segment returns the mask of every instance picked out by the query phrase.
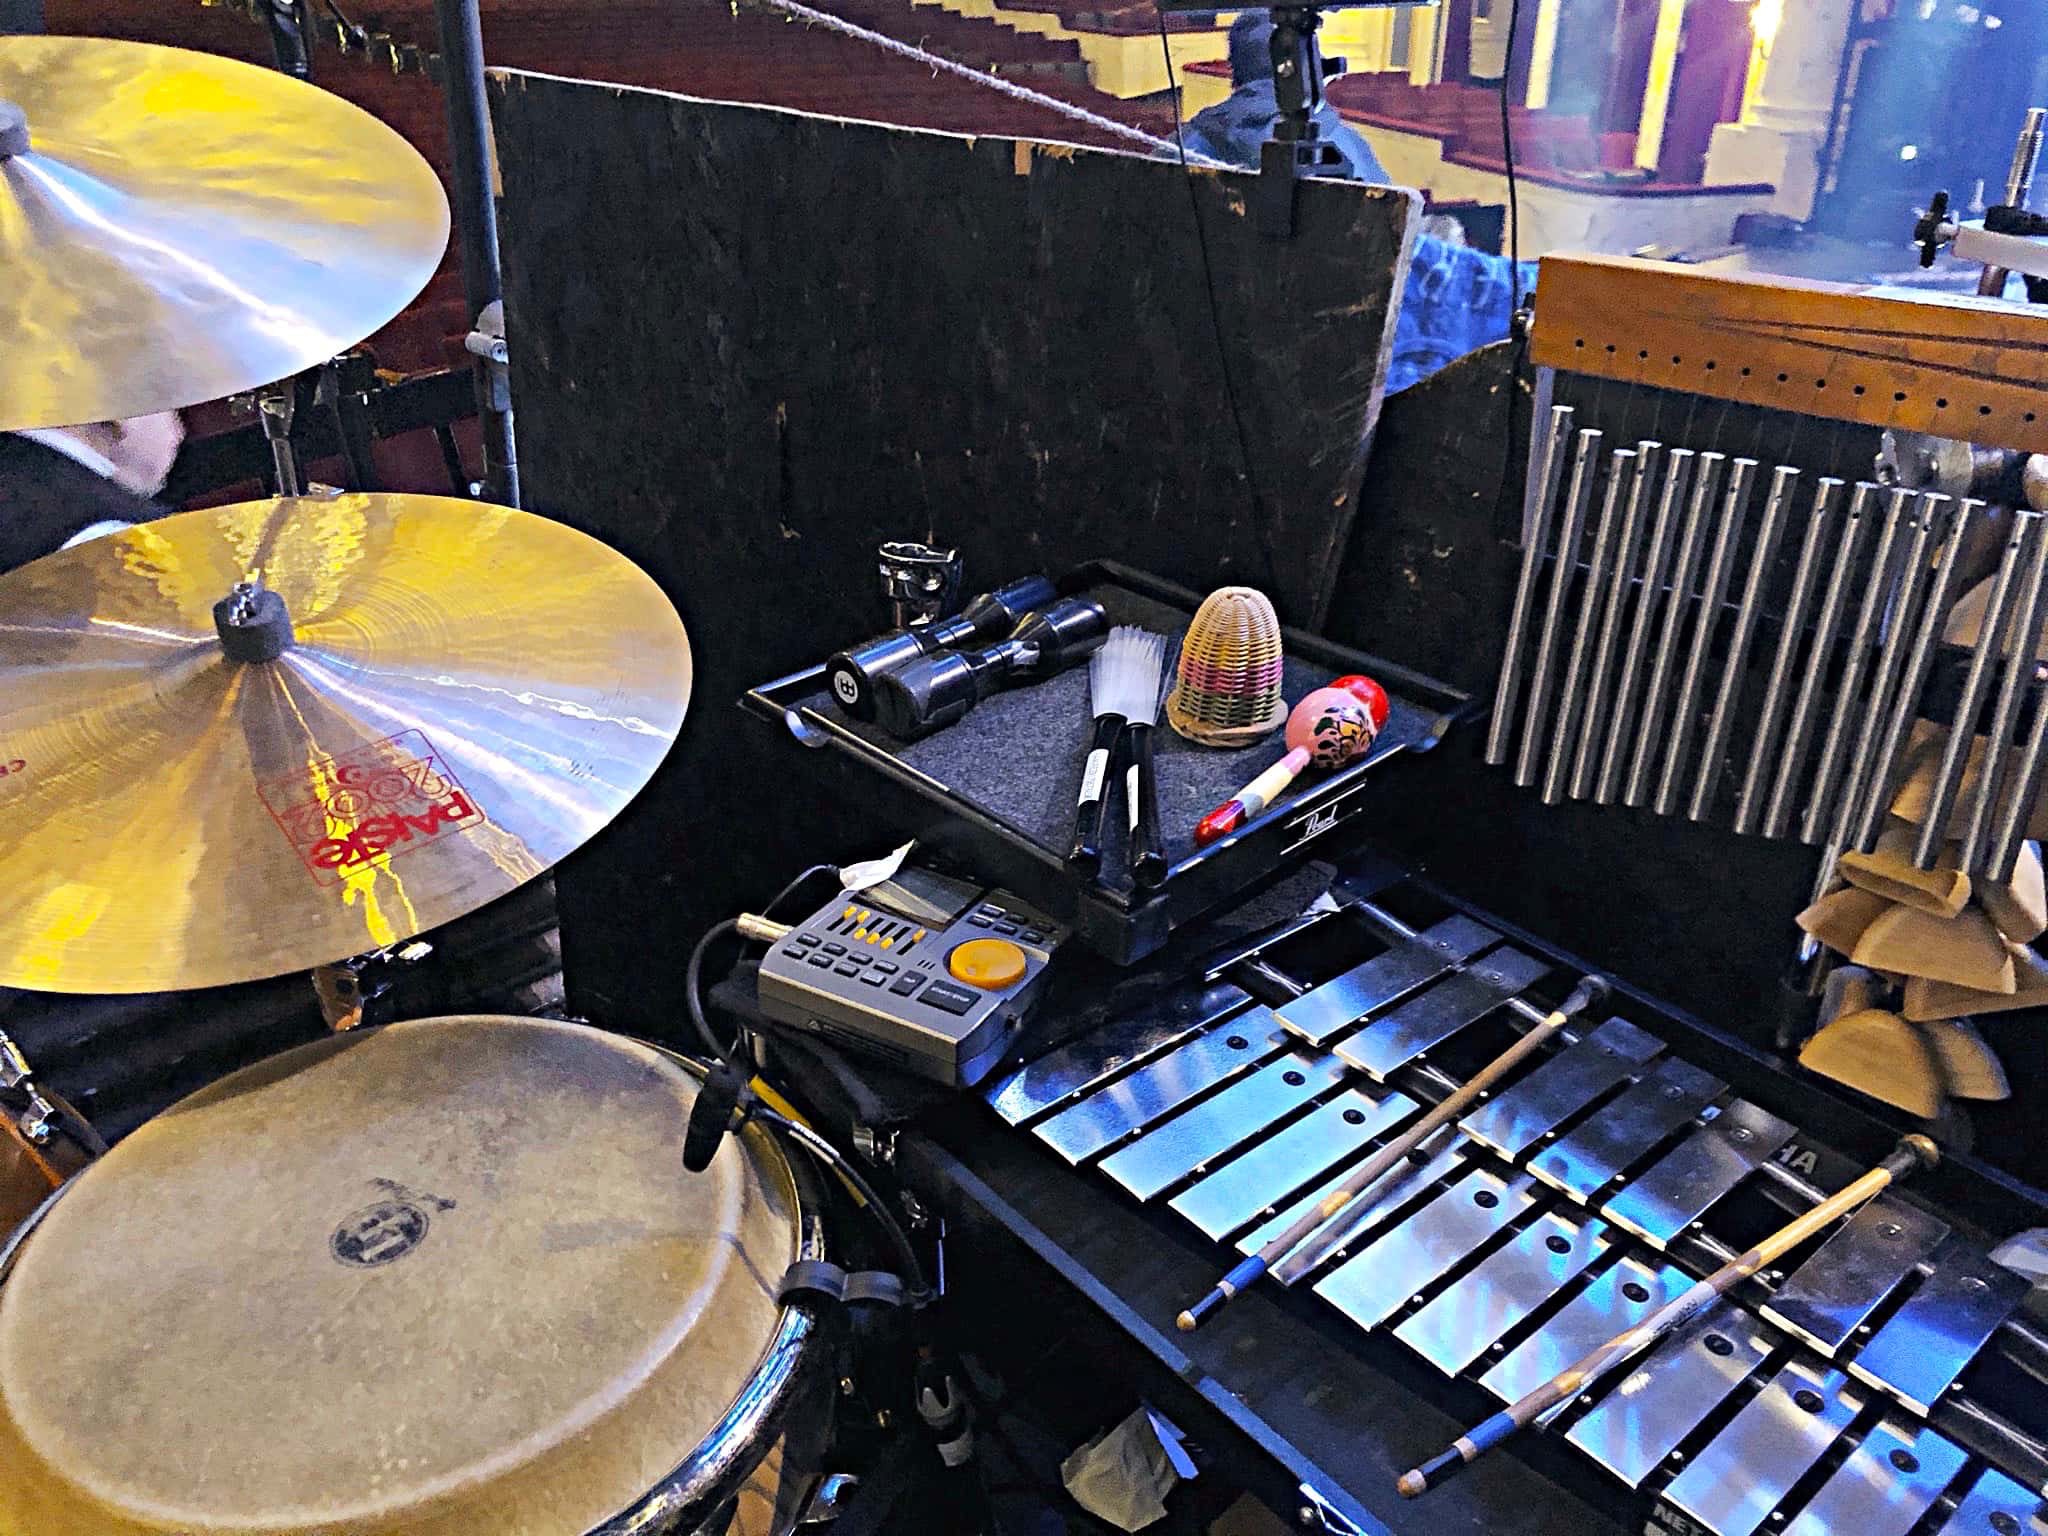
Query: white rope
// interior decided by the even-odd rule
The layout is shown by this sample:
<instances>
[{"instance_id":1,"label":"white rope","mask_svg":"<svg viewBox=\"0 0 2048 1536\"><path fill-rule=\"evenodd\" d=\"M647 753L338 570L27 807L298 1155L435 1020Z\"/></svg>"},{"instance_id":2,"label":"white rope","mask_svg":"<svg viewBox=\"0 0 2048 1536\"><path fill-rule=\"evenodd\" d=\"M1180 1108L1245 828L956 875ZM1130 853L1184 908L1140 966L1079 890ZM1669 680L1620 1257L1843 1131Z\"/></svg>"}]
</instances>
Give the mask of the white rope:
<instances>
[{"instance_id":1,"label":"white rope","mask_svg":"<svg viewBox=\"0 0 2048 1536\"><path fill-rule=\"evenodd\" d=\"M936 71L945 70L1017 100L1038 106L1099 130L1144 145L1169 159L1180 160L1181 150L1175 142L1160 138L1136 127L1020 85L993 74L978 70L793 0L766 0L767 4L792 15L926 65ZM1185 155L1188 164L1210 169L1231 169L1228 164L1191 150Z\"/></svg>"}]
</instances>

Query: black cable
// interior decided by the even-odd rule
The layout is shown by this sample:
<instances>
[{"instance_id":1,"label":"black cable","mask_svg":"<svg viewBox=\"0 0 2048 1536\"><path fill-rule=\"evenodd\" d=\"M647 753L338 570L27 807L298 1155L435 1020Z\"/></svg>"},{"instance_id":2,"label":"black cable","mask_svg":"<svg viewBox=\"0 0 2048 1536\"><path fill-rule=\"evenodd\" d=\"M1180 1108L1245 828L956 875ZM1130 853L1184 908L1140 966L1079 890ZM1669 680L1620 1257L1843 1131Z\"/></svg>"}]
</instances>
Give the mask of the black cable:
<instances>
[{"instance_id":1,"label":"black cable","mask_svg":"<svg viewBox=\"0 0 2048 1536\"><path fill-rule=\"evenodd\" d=\"M729 919L716 924L701 937L692 951L686 970L684 992L686 1007L692 1022L712 1059L724 1062L745 1078L752 1077L752 1069L737 1059L737 1046L729 1047L719 1040L710 1025L703 1001L701 982L703 960L710 946L720 937L738 930L737 920Z\"/></svg>"},{"instance_id":2,"label":"black cable","mask_svg":"<svg viewBox=\"0 0 2048 1536\"><path fill-rule=\"evenodd\" d=\"M932 1294L914 1246L891 1210L852 1162L819 1133L758 1103L750 1112L752 1118L771 1124L841 1175L854 1188L884 1232L905 1271L904 1278L915 1300L921 1301ZM713 1031L704 1004L702 978L704 960L714 942L739 930L738 919L727 919L712 926L697 940L686 967L684 991L686 1009L698 1035L713 1059L722 1062L747 1083L757 1075L753 1066L741 1058L738 1042L729 1047ZM764 905L764 917L816 874L837 870L832 864L816 864L803 871L786 884Z\"/></svg>"},{"instance_id":3,"label":"black cable","mask_svg":"<svg viewBox=\"0 0 2048 1536\"><path fill-rule=\"evenodd\" d=\"M921 1302L934 1295L914 1246L892 1210L852 1162L819 1132L756 1102L748 1112L751 1119L769 1124L809 1151L853 1187L884 1234L904 1272L902 1277L914 1300Z\"/></svg>"},{"instance_id":4,"label":"black cable","mask_svg":"<svg viewBox=\"0 0 2048 1536\"><path fill-rule=\"evenodd\" d=\"M838 866L827 863L820 863L808 867L783 886L761 909L761 915L772 917L776 908L808 880L821 873L837 873Z\"/></svg>"},{"instance_id":5,"label":"black cable","mask_svg":"<svg viewBox=\"0 0 2048 1536\"><path fill-rule=\"evenodd\" d=\"M1239 457L1241 473L1251 505L1252 525L1266 569L1265 581L1270 587L1278 577L1262 499L1252 467L1248 438L1228 354L1198 191L1188 160L1182 124L1181 90L1172 59L1166 12L1155 7L1174 125L1174 135L1197 238L1205 296Z\"/></svg>"},{"instance_id":6,"label":"black cable","mask_svg":"<svg viewBox=\"0 0 2048 1536\"><path fill-rule=\"evenodd\" d=\"M721 937L737 931L737 920L726 920L707 930L694 947L686 969L684 993L687 1012L698 1035L713 1059L723 1061L749 1079L754 1075L753 1068L738 1059L738 1043L728 1047L718 1039L708 1019L703 998L702 979L703 963L711 945ZM835 865L821 863L809 867L785 884L763 907L762 916L772 916L775 909L801 886L816 875L837 870Z\"/></svg>"}]
</instances>

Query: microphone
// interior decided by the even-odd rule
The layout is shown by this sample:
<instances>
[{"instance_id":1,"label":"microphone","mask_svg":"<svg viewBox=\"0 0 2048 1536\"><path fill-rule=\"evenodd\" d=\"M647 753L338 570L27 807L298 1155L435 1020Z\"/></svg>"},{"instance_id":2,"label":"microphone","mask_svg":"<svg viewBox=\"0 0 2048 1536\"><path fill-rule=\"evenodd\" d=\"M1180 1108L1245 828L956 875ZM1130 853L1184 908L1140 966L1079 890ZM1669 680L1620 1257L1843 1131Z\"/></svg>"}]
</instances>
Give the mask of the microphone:
<instances>
[{"instance_id":1,"label":"microphone","mask_svg":"<svg viewBox=\"0 0 2048 1536\"><path fill-rule=\"evenodd\" d=\"M682 1162L687 1171L698 1174L707 1170L725 1136L733 1127L734 1117L747 1091L744 1080L730 1067L722 1064L712 1069L700 1090L690 1112L683 1143Z\"/></svg>"}]
</instances>

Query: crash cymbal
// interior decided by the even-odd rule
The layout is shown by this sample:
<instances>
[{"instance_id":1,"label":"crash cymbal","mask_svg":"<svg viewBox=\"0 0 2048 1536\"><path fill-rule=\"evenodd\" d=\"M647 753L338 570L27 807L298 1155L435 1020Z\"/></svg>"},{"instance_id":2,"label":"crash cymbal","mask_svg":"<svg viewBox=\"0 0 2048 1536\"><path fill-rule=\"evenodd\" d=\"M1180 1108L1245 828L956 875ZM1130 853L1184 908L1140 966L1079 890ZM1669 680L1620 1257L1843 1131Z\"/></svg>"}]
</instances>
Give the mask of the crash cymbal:
<instances>
[{"instance_id":1,"label":"crash cymbal","mask_svg":"<svg viewBox=\"0 0 2048 1536\"><path fill-rule=\"evenodd\" d=\"M180 49L102 39L0 36L0 401L0 431L129 417L197 403L287 378L357 343L393 318L428 282L446 249L450 216L435 173L399 134L342 99L269 69Z\"/></svg>"},{"instance_id":2,"label":"crash cymbal","mask_svg":"<svg viewBox=\"0 0 2048 1536\"><path fill-rule=\"evenodd\" d=\"M687 707L692 664L682 621L651 579L622 556L578 531L537 516L448 497L338 494L270 501L178 515L51 555L0 578L0 986L64 992L132 992L217 985L311 968L397 942L471 911L534 877L588 840L641 788L669 750ZM242 595L240 620L214 607L253 571L263 589Z\"/></svg>"}]
</instances>

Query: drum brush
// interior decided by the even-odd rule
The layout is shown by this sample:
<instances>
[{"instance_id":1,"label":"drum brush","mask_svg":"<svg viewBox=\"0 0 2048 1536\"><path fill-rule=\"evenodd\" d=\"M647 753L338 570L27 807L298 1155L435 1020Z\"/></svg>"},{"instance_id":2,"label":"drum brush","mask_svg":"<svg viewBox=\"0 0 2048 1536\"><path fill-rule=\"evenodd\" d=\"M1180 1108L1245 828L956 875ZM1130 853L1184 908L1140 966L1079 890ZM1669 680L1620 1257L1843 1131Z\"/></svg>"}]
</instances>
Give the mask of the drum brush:
<instances>
[{"instance_id":1,"label":"drum brush","mask_svg":"<svg viewBox=\"0 0 2048 1536\"><path fill-rule=\"evenodd\" d=\"M1400 1477L1397 1487L1404 1497L1414 1498L1452 1477L1460 1468L1560 1404L1585 1391L1614 1370L1703 1312L1741 1281L1757 1274L1839 1217L1844 1216L1917 1167L1933 1167L1939 1160L1939 1149L1925 1136L1909 1135L1882 1163L1687 1289L1636 1326L1621 1333L1468 1432L1442 1453Z\"/></svg>"},{"instance_id":2,"label":"drum brush","mask_svg":"<svg viewBox=\"0 0 2048 1536\"><path fill-rule=\"evenodd\" d=\"M1121 757L1126 766L1126 796L1130 840L1126 858L1139 889L1150 891L1164 883L1170 868L1160 829L1156 769L1156 730L1160 709L1160 688L1164 667L1164 639L1152 658L1147 687L1139 695L1120 742Z\"/></svg>"},{"instance_id":3,"label":"drum brush","mask_svg":"<svg viewBox=\"0 0 2048 1536\"><path fill-rule=\"evenodd\" d=\"M899 628L833 655L827 662L828 681L834 698L856 720L876 719L875 688L880 678L942 650L990 645L1008 633L1029 613L1058 601L1056 589L1045 576L1030 576L974 598L957 614L925 624Z\"/></svg>"},{"instance_id":4,"label":"drum brush","mask_svg":"<svg viewBox=\"0 0 2048 1536\"><path fill-rule=\"evenodd\" d=\"M1067 598L1025 615L1005 640L982 650L941 650L878 678L873 694L878 724L899 740L915 740L960 719L978 702L1005 688L1051 677L1102 646L1110 628L1104 608L1092 599Z\"/></svg>"},{"instance_id":5,"label":"drum brush","mask_svg":"<svg viewBox=\"0 0 2048 1536\"><path fill-rule=\"evenodd\" d=\"M1226 1304L1364 1196L1431 1134L1454 1120L1577 1015L1605 1000L1612 988L1602 977L1583 977L1566 1000L1494 1060L1364 1162L1357 1170L1271 1241L1232 1268L1207 1294L1177 1317L1177 1328L1191 1333L1212 1313Z\"/></svg>"},{"instance_id":6,"label":"drum brush","mask_svg":"<svg viewBox=\"0 0 2048 1536\"><path fill-rule=\"evenodd\" d=\"M1160 680L1164 661L1165 638L1137 627L1119 625L1090 659L1090 703L1094 720L1093 738L1084 762L1068 864L1091 878L1099 872L1102 859L1103 824L1111 776L1111 765L1126 727L1142 719L1147 735L1156 716ZM1135 772L1130 782L1131 821L1134 835L1139 825L1140 788Z\"/></svg>"}]
</instances>

